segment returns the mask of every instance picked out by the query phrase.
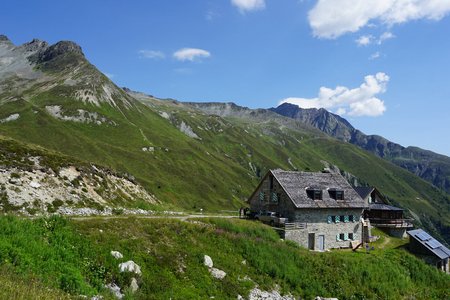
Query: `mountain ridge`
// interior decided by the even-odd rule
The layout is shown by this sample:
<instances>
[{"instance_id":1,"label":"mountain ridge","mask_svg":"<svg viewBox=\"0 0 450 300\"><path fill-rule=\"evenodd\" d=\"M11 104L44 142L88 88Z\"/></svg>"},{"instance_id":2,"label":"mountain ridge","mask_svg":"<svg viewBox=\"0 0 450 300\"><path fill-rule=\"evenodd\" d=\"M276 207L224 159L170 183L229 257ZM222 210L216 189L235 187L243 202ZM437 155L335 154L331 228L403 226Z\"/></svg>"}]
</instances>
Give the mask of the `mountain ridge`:
<instances>
[{"instance_id":1,"label":"mountain ridge","mask_svg":"<svg viewBox=\"0 0 450 300\"><path fill-rule=\"evenodd\" d=\"M413 146L404 147L381 136L377 135L367 135L355 128L345 119L324 109L303 109L294 104L284 103L279 106L270 110L285 116L304 122L317 128L331 136L350 143L375 154L380 157L388 160L399 166L408 170L413 173L430 182L434 185L450 194L450 157L417 147Z\"/></svg>"}]
</instances>

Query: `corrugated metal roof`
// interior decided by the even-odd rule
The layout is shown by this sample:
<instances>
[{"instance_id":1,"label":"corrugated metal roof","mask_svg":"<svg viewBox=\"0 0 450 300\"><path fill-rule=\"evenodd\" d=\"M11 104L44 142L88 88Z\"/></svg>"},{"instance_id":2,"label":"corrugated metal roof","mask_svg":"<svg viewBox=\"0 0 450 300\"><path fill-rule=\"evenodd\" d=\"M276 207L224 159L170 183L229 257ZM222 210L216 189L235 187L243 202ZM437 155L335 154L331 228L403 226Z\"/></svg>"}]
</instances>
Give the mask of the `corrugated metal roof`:
<instances>
[{"instance_id":1,"label":"corrugated metal roof","mask_svg":"<svg viewBox=\"0 0 450 300\"><path fill-rule=\"evenodd\" d=\"M426 248L433 254L441 259L445 259L450 257L450 250L435 239L430 235L421 229L417 229L408 231L407 232L408 235L416 240L420 243Z\"/></svg>"},{"instance_id":2,"label":"corrugated metal roof","mask_svg":"<svg viewBox=\"0 0 450 300\"><path fill-rule=\"evenodd\" d=\"M298 209L299 208L365 208L365 202L344 178L340 174L334 173L325 173L284 171L278 169L270 171L286 192ZM322 192L322 200L314 200L309 197L307 193L307 189L320 189ZM331 189L335 189L344 191L344 200L337 200L331 197L329 190Z\"/></svg>"},{"instance_id":3,"label":"corrugated metal roof","mask_svg":"<svg viewBox=\"0 0 450 300\"><path fill-rule=\"evenodd\" d=\"M369 205L369 209L372 210L381 210L398 211L403 211L403 209L389 205L382 203L370 203Z\"/></svg>"}]
</instances>

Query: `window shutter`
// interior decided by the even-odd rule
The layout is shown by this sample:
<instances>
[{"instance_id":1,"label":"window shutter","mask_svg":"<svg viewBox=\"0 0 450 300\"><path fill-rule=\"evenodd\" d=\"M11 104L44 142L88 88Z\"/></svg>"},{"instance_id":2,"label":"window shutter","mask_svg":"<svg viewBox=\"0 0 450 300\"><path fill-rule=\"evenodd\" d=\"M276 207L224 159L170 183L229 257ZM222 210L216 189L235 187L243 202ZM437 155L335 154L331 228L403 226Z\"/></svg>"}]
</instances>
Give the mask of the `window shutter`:
<instances>
[{"instance_id":1,"label":"window shutter","mask_svg":"<svg viewBox=\"0 0 450 300\"><path fill-rule=\"evenodd\" d=\"M350 216L346 215L344 217L344 223L348 223L349 221L349 217Z\"/></svg>"},{"instance_id":2,"label":"window shutter","mask_svg":"<svg viewBox=\"0 0 450 300\"><path fill-rule=\"evenodd\" d=\"M332 217L330 214L327 218L328 225L329 224L333 223L332 222Z\"/></svg>"},{"instance_id":3,"label":"window shutter","mask_svg":"<svg viewBox=\"0 0 450 300\"><path fill-rule=\"evenodd\" d=\"M353 222L357 222L358 220L357 216L355 215L353 215Z\"/></svg>"},{"instance_id":4,"label":"window shutter","mask_svg":"<svg viewBox=\"0 0 450 300\"><path fill-rule=\"evenodd\" d=\"M338 233L336 236L336 241L340 241L340 238Z\"/></svg>"},{"instance_id":5,"label":"window shutter","mask_svg":"<svg viewBox=\"0 0 450 300\"><path fill-rule=\"evenodd\" d=\"M260 202L263 202L265 197L264 191L263 193L262 190L259 194L259 198Z\"/></svg>"},{"instance_id":6,"label":"window shutter","mask_svg":"<svg viewBox=\"0 0 450 300\"><path fill-rule=\"evenodd\" d=\"M276 193L274 191L272 194L272 202L278 202L278 197Z\"/></svg>"},{"instance_id":7,"label":"window shutter","mask_svg":"<svg viewBox=\"0 0 450 300\"><path fill-rule=\"evenodd\" d=\"M348 234L346 233L344 233L344 241L347 241L348 239Z\"/></svg>"},{"instance_id":8,"label":"window shutter","mask_svg":"<svg viewBox=\"0 0 450 300\"><path fill-rule=\"evenodd\" d=\"M335 222L338 223L340 222L340 216L335 216Z\"/></svg>"}]
</instances>

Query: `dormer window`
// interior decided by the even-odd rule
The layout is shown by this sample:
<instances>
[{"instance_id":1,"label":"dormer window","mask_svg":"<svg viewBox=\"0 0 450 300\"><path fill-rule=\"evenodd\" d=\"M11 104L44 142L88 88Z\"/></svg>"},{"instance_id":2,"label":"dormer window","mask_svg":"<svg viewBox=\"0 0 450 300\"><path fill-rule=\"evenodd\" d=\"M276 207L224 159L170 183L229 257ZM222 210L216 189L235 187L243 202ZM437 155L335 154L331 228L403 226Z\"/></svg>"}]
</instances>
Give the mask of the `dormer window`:
<instances>
[{"instance_id":1,"label":"dormer window","mask_svg":"<svg viewBox=\"0 0 450 300\"><path fill-rule=\"evenodd\" d=\"M344 192L343 190L335 189L329 189L328 192L329 190L330 197L336 200L344 200Z\"/></svg>"},{"instance_id":2,"label":"dormer window","mask_svg":"<svg viewBox=\"0 0 450 300\"><path fill-rule=\"evenodd\" d=\"M307 192L308 195L311 199L316 200L322 200L322 190L319 189L309 188L308 187Z\"/></svg>"}]
</instances>

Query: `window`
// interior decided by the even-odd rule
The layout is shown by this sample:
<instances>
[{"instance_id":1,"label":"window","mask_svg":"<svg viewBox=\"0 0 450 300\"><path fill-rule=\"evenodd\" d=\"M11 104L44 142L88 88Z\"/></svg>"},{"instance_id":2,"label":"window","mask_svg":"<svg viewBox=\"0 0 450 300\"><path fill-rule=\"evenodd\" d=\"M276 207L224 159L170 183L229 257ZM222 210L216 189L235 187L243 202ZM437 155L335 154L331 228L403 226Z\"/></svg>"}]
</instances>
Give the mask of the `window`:
<instances>
[{"instance_id":1,"label":"window","mask_svg":"<svg viewBox=\"0 0 450 300\"><path fill-rule=\"evenodd\" d=\"M310 198L314 200L322 200L322 190L318 189L307 189L307 193Z\"/></svg>"},{"instance_id":2,"label":"window","mask_svg":"<svg viewBox=\"0 0 450 300\"><path fill-rule=\"evenodd\" d=\"M352 233L348 233L348 239L350 240L354 240L354 234Z\"/></svg>"},{"instance_id":3,"label":"window","mask_svg":"<svg viewBox=\"0 0 450 300\"><path fill-rule=\"evenodd\" d=\"M345 216L343 215L340 216L340 221L343 222L345 222Z\"/></svg>"},{"instance_id":4,"label":"window","mask_svg":"<svg viewBox=\"0 0 450 300\"><path fill-rule=\"evenodd\" d=\"M271 176L269 177L270 183L270 190L272 190L274 186L274 183L273 178L274 180L273 176Z\"/></svg>"},{"instance_id":5,"label":"window","mask_svg":"<svg viewBox=\"0 0 450 300\"><path fill-rule=\"evenodd\" d=\"M344 233L340 233L339 236L339 240L344 241L342 240L346 240L346 235Z\"/></svg>"},{"instance_id":6,"label":"window","mask_svg":"<svg viewBox=\"0 0 450 300\"><path fill-rule=\"evenodd\" d=\"M328 189L328 191L330 195L330 197L336 200L344 200L344 192L343 190L339 190L335 188L330 188L332 189Z\"/></svg>"}]
</instances>

